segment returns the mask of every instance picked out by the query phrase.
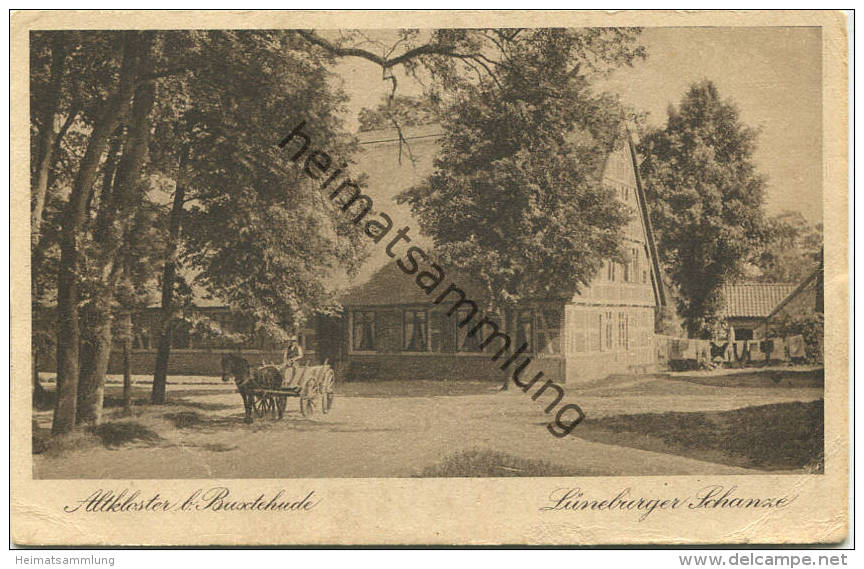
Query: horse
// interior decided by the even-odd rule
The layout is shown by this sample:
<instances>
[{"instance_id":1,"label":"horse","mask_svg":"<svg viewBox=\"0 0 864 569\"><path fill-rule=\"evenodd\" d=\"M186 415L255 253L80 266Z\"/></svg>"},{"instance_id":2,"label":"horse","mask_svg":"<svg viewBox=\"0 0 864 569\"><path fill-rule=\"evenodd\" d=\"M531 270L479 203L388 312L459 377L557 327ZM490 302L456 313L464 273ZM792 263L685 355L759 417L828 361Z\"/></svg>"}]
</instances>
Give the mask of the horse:
<instances>
[{"instance_id":1,"label":"horse","mask_svg":"<svg viewBox=\"0 0 864 569\"><path fill-rule=\"evenodd\" d=\"M264 365L253 370L252 375L253 375L252 382L255 388L272 390L281 388L283 381L283 373L276 365ZM259 412L262 413L269 411L280 419L283 418L285 408L286 400L285 396L275 396L271 394L267 394L262 396Z\"/></svg>"},{"instance_id":2,"label":"horse","mask_svg":"<svg viewBox=\"0 0 864 569\"><path fill-rule=\"evenodd\" d=\"M239 355L231 354L224 354L221 359L222 381L227 382L233 379L243 400L246 423L253 423L252 413L255 403L255 397L254 390L259 389L279 389L282 384L282 374L276 366L266 366L252 370L248 361ZM284 398L275 398L269 395L258 395L262 398L260 411L270 410L278 413L280 420L284 414L285 404Z\"/></svg>"},{"instance_id":3,"label":"horse","mask_svg":"<svg viewBox=\"0 0 864 569\"><path fill-rule=\"evenodd\" d=\"M250 387L251 376L249 363L245 359L240 356L232 354L224 354L221 359L222 381L227 382L233 379L240 394L243 400L245 415L244 421L247 423L253 423L252 413L253 397L252 393L246 390Z\"/></svg>"}]
</instances>

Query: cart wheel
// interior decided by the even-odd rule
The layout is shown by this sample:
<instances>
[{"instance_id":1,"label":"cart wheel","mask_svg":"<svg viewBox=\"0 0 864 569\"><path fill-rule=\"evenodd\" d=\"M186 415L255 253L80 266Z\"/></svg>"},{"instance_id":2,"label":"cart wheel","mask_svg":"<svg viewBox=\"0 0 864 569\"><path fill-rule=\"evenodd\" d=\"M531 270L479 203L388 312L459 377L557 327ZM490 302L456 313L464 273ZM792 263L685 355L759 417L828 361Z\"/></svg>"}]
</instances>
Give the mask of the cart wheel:
<instances>
[{"instance_id":1,"label":"cart wheel","mask_svg":"<svg viewBox=\"0 0 864 569\"><path fill-rule=\"evenodd\" d=\"M334 393L330 392L325 392L327 393L322 394L322 414L328 414L332 410L333 404L335 398Z\"/></svg>"},{"instance_id":2,"label":"cart wheel","mask_svg":"<svg viewBox=\"0 0 864 569\"><path fill-rule=\"evenodd\" d=\"M266 417L269 415L271 419L275 419L277 413L276 402L273 395L268 393L260 396L259 413L259 417Z\"/></svg>"},{"instance_id":3,"label":"cart wheel","mask_svg":"<svg viewBox=\"0 0 864 569\"><path fill-rule=\"evenodd\" d=\"M321 392L322 408L322 413L325 414L329 413L333 406L335 397L334 386L334 379L335 375L332 369L327 371L322 382Z\"/></svg>"},{"instance_id":4,"label":"cart wheel","mask_svg":"<svg viewBox=\"0 0 864 569\"><path fill-rule=\"evenodd\" d=\"M301 414L305 417L310 417L314 414L315 410L315 406L313 398L302 396L300 398L300 408Z\"/></svg>"},{"instance_id":5,"label":"cart wheel","mask_svg":"<svg viewBox=\"0 0 864 569\"><path fill-rule=\"evenodd\" d=\"M268 403L267 395L258 394L254 394L253 408L257 417L262 418L266 415Z\"/></svg>"}]
</instances>

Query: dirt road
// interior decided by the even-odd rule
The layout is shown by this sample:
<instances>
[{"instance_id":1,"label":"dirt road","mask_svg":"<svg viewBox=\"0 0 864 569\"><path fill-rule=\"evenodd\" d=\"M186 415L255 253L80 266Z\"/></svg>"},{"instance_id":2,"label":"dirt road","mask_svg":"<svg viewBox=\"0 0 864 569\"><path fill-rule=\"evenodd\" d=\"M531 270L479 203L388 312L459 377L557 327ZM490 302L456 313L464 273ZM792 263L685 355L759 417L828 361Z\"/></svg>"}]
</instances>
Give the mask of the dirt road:
<instances>
[{"instance_id":1,"label":"dirt road","mask_svg":"<svg viewBox=\"0 0 864 569\"><path fill-rule=\"evenodd\" d=\"M192 396L176 397L177 405L148 409L141 420L161 420L160 441L131 443L114 451L100 446L59 456L34 455L35 478L222 478L367 477L412 477L459 450L494 450L523 458L541 460L572 468L574 475L639 475L732 474L752 471L678 456L580 440L577 427L571 436L559 440L544 428L549 419L538 402L519 391L433 397L339 397L331 414L304 420L297 411L296 399L289 400L289 412L282 421L259 421L252 425L243 424L240 397L230 386L203 386ZM564 402L578 403L590 417L627 413L734 409L739 407L791 401L813 401L823 396L821 387L773 388L769 387L727 388L672 381L638 380L626 385L580 390L568 390ZM37 419L43 423L50 418L46 413Z\"/></svg>"}]
</instances>

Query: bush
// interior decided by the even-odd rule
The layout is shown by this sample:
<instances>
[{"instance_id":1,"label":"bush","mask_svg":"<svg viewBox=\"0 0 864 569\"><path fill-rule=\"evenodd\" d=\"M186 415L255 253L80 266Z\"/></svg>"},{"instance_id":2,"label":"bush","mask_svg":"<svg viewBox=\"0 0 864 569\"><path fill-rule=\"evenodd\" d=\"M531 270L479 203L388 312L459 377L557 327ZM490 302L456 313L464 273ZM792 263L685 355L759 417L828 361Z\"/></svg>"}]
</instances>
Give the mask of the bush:
<instances>
[{"instance_id":1,"label":"bush","mask_svg":"<svg viewBox=\"0 0 864 569\"><path fill-rule=\"evenodd\" d=\"M824 336L824 315L816 313L807 315L794 317L789 316L773 324L769 333L781 337L786 337L796 335L803 335L806 346L806 359L809 364L824 364L823 346Z\"/></svg>"},{"instance_id":2,"label":"bush","mask_svg":"<svg viewBox=\"0 0 864 569\"><path fill-rule=\"evenodd\" d=\"M440 464L425 468L419 477L557 477L588 476L597 474L589 469L580 467L570 468L540 460L523 458L496 451L484 450L469 450L455 453L448 456Z\"/></svg>"}]
</instances>

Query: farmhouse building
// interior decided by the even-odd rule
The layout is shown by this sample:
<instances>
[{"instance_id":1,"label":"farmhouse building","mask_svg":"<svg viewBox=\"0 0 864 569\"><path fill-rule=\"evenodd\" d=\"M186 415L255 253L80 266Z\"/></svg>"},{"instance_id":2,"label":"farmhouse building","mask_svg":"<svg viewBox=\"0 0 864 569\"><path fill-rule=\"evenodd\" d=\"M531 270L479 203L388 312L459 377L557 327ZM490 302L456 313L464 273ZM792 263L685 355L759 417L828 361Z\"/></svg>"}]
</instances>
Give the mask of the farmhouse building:
<instances>
[{"instance_id":1,"label":"farmhouse building","mask_svg":"<svg viewBox=\"0 0 864 569\"><path fill-rule=\"evenodd\" d=\"M655 309L665 302L645 198L638 176L634 147L625 135L618 149L608 154L602 173L602 180L633 213L623 232L627 263L606 263L587 288L556 298L536 298L489 318L512 339L511 351L524 343L532 360L531 369L562 382L582 382L612 374L649 371L658 365L654 340ZM324 321L318 331L319 356L337 365L337 373L343 380L406 379L502 379L502 373L491 359L502 347L502 341L494 337L482 350L488 327L471 336L472 325L459 326L471 313L455 291L435 305L436 293L428 296L380 250L378 269L365 282L348 290L341 299L345 310L341 318ZM374 131L361 135L362 154L356 163L369 177L368 192L379 207L389 212L393 203L395 226L411 225L410 212L391 198L429 174L440 134L434 126L406 129L401 143L396 131ZM464 292L465 298L478 298L477 285L470 276L447 270L447 280Z\"/></svg>"}]
</instances>

